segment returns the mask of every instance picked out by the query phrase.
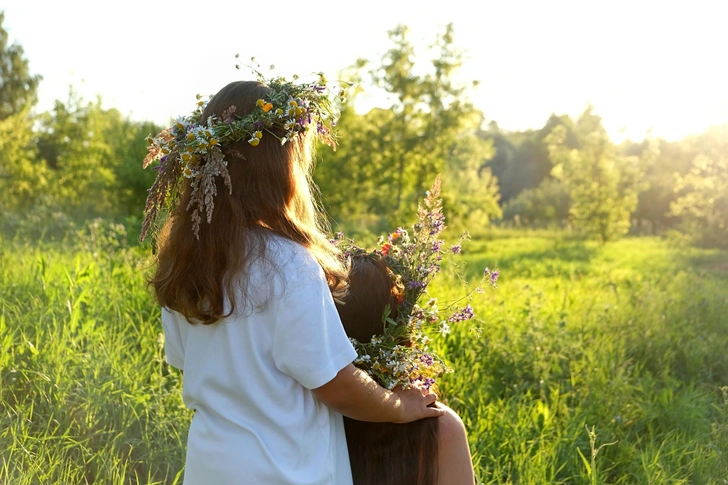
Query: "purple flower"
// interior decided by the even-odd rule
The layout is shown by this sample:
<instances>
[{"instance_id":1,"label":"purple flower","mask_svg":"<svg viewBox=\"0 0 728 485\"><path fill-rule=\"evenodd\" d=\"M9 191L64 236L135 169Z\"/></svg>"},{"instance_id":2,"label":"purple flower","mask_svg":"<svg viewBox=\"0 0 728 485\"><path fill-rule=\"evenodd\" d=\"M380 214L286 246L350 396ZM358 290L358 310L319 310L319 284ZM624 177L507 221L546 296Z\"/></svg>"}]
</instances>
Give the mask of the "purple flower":
<instances>
[{"instance_id":1,"label":"purple flower","mask_svg":"<svg viewBox=\"0 0 728 485\"><path fill-rule=\"evenodd\" d=\"M472 307L468 304L467 306L460 311L453 314L448 320L450 323L454 323L469 320L474 317L474 312Z\"/></svg>"},{"instance_id":2,"label":"purple flower","mask_svg":"<svg viewBox=\"0 0 728 485\"><path fill-rule=\"evenodd\" d=\"M457 245L453 245L450 249L453 254L459 254L461 251L461 245L459 244L455 244Z\"/></svg>"},{"instance_id":3,"label":"purple flower","mask_svg":"<svg viewBox=\"0 0 728 485\"><path fill-rule=\"evenodd\" d=\"M427 354L424 354L420 356L420 361L425 364L425 365L430 366L434 363L433 357Z\"/></svg>"},{"instance_id":4,"label":"purple flower","mask_svg":"<svg viewBox=\"0 0 728 485\"><path fill-rule=\"evenodd\" d=\"M434 253L436 252L440 252L442 248L443 241L439 240L434 240L431 247L431 251Z\"/></svg>"},{"instance_id":5,"label":"purple flower","mask_svg":"<svg viewBox=\"0 0 728 485\"><path fill-rule=\"evenodd\" d=\"M420 281L413 280L408 282L407 283L406 285L408 289L420 289L425 287L426 286L424 282Z\"/></svg>"},{"instance_id":6,"label":"purple flower","mask_svg":"<svg viewBox=\"0 0 728 485\"><path fill-rule=\"evenodd\" d=\"M435 382L436 381L432 378L428 378L430 377L426 378L425 379L423 386L425 389L429 390L431 387Z\"/></svg>"},{"instance_id":7,"label":"purple flower","mask_svg":"<svg viewBox=\"0 0 728 485\"><path fill-rule=\"evenodd\" d=\"M499 275L499 271L497 270L496 270L492 272L490 276L490 280L492 284L495 284L497 280Z\"/></svg>"}]
</instances>

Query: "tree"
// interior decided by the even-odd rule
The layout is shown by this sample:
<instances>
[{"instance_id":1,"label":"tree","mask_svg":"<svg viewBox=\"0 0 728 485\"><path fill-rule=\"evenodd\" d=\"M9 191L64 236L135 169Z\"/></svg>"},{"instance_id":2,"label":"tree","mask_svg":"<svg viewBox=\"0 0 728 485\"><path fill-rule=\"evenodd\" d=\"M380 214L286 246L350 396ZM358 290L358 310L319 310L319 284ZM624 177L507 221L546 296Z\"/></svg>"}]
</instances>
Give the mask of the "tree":
<instances>
[{"instance_id":1,"label":"tree","mask_svg":"<svg viewBox=\"0 0 728 485\"><path fill-rule=\"evenodd\" d=\"M487 162L498 181L500 192L503 202L507 202L516 197L523 191L529 189L534 189L551 176L553 165L545 139L553 131L556 126L564 126L567 134L566 139L567 146L574 147L573 122L567 114L559 116L552 114L541 129L509 132L502 132L496 122L491 122L487 131L481 132L481 137L487 140L492 140L495 148L495 154Z\"/></svg>"},{"instance_id":2,"label":"tree","mask_svg":"<svg viewBox=\"0 0 728 485\"><path fill-rule=\"evenodd\" d=\"M512 220L518 224L542 226L557 226L562 224L568 217L570 205L569 193L563 183L556 179L549 177L544 179L538 187L525 189L505 204L503 209L504 219Z\"/></svg>"},{"instance_id":3,"label":"tree","mask_svg":"<svg viewBox=\"0 0 728 485\"><path fill-rule=\"evenodd\" d=\"M547 139L550 155L555 164L552 175L563 182L568 189L571 202L570 217L575 226L586 233L598 236L604 242L616 238L626 233L630 229L631 215L637 207L638 195L643 186L644 170L654 157L656 153L652 146L640 156L625 157L620 155L601 124L601 120L594 112L590 106L579 118L574 127L577 148L568 147L566 128L557 125Z\"/></svg>"},{"instance_id":4,"label":"tree","mask_svg":"<svg viewBox=\"0 0 728 485\"><path fill-rule=\"evenodd\" d=\"M702 152L694 158L690 171L684 175L677 175L675 189L678 197L670 206L671 214L681 218L685 229L696 238L698 242L710 246L728 247L728 125L713 127L697 139Z\"/></svg>"},{"instance_id":5,"label":"tree","mask_svg":"<svg viewBox=\"0 0 728 485\"><path fill-rule=\"evenodd\" d=\"M23 47L15 43L8 45L9 41L8 32L3 28L4 12L0 12L0 121L35 105L37 99L36 94L37 87L41 79L40 75L33 76L29 72L28 60L24 58L24 52Z\"/></svg>"},{"instance_id":6,"label":"tree","mask_svg":"<svg viewBox=\"0 0 728 485\"><path fill-rule=\"evenodd\" d=\"M335 216L360 211L387 216L400 221L400 211L410 212L437 174L443 173L443 199L461 215L478 213L485 223L492 214L499 214L497 184L489 169L481 168L492 153L491 143L476 136L482 123L482 116L467 99L468 85L458 85L452 80L453 74L462 63L462 54L453 48L453 28L450 24L429 49L435 56L422 74L417 74L414 46L408 40L406 27L400 26L388 33L393 45L377 65L362 59L349 71L354 82L366 78L375 86L390 96L391 104L388 109L376 108L361 116L350 109L345 110L341 118L340 147L335 154L326 154L317 175L317 179ZM335 204L342 204L340 211ZM334 181L331 176L341 177Z\"/></svg>"},{"instance_id":7,"label":"tree","mask_svg":"<svg viewBox=\"0 0 728 485\"><path fill-rule=\"evenodd\" d=\"M22 212L28 210L47 189L50 175L44 164L37 161L37 153L32 125L33 121L26 110L11 115L0 120L0 191L3 195L0 199L0 211Z\"/></svg>"}]
</instances>

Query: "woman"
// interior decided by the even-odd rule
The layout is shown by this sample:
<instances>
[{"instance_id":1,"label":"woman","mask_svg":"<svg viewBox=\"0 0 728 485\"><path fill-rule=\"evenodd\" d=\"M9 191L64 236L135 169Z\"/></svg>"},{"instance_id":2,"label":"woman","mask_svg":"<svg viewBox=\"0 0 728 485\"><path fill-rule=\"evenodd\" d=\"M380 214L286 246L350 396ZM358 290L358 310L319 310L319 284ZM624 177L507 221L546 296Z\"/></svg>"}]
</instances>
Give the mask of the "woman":
<instances>
[{"instance_id":1,"label":"woman","mask_svg":"<svg viewBox=\"0 0 728 485\"><path fill-rule=\"evenodd\" d=\"M142 237L165 206L172 204L171 214L157 238L157 267L150 283L161 307L167 362L183 371L183 400L195 413L189 430L184 481L185 485L230 483L344 485L352 482L341 414L363 421L402 422L443 415L446 411L429 407L436 396L419 390L388 392L351 364L356 355L341 326L332 297L346 290L346 274L325 234L324 220L314 199L310 176L312 165L311 144L316 136L332 141L327 123L333 118L323 83L295 84L279 79L230 83L187 118L180 118L173 127L150 139L150 153L144 164L159 160L159 175L149 193Z\"/></svg>"},{"instance_id":2,"label":"woman","mask_svg":"<svg viewBox=\"0 0 728 485\"><path fill-rule=\"evenodd\" d=\"M436 419L430 418L405 424L367 422L344 417L345 427L354 485L446 485L472 485L474 481L473 468L464 425L455 412L440 403L434 405L447 411L445 416ZM399 304L390 271L377 252L353 255L349 272L349 291L342 301L336 304L343 325L348 336L360 342L369 342L373 336L383 334L383 314L388 311L388 316L396 321Z\"/></svg>"}]
</instances>

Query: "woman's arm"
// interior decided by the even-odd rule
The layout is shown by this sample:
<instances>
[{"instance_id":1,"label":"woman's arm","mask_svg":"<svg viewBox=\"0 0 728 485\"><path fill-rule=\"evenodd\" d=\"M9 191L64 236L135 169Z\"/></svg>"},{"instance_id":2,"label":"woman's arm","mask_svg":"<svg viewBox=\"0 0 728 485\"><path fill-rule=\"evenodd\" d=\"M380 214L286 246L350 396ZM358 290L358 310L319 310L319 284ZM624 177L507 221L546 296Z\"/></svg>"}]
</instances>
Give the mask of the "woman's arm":
<instances>
[{"instance_id":1,"label":"woman's arm","mask_svg":"<svg viewBox=\"0 0 728 485\"><path fill-rule=\"evenodd\" d=\"M356 420L374 422L386 422L405 423L428 417L438 417L446 414L444 409L428 406L435 402L437 396L422 389L414 388L408 390L396 389L392 391L387 390L378 384L365 372L350 364L345 367L330 381L324 385L313 390L314 395L325 404L339 413Z\"/></svg>"}]
</instances>

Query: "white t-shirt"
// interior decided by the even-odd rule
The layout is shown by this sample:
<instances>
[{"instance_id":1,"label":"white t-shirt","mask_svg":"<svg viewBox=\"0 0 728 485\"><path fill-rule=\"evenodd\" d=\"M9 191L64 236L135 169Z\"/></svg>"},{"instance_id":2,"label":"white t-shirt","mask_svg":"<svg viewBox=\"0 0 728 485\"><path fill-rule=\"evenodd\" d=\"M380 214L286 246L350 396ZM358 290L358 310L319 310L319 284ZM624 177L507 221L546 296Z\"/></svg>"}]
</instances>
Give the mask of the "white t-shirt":
<instances>
[{"instance_id":1,"label":"white t-shirt","mask_svg":"<svg viewBox=\"0 0 728 485\"><path fill-rule=\"evenodd\" d=\"M196 411L189 430L184 485L270 484L279 485L351 485L352 479L342 417L317 400L310 390L328 383L343 368L354 360L356 354L343 329L321 267L303 246L270 234L266 244L268 258L274 265L259 261L252 264L245 275L257 293L256 301L268 298L270 303L261 310L234 315L210 325L191 324L178 313L163 309L162 315L167 363L183 370L183 399L187 407Z\"/></svg>"}]
</instances>

